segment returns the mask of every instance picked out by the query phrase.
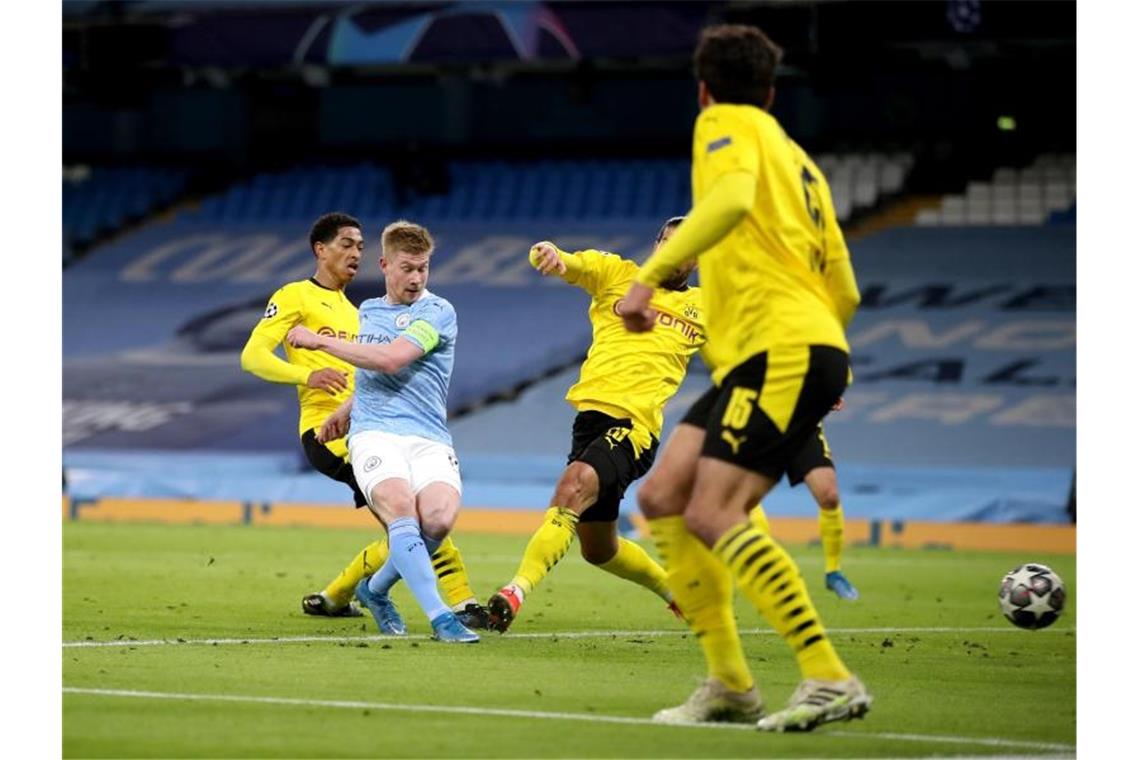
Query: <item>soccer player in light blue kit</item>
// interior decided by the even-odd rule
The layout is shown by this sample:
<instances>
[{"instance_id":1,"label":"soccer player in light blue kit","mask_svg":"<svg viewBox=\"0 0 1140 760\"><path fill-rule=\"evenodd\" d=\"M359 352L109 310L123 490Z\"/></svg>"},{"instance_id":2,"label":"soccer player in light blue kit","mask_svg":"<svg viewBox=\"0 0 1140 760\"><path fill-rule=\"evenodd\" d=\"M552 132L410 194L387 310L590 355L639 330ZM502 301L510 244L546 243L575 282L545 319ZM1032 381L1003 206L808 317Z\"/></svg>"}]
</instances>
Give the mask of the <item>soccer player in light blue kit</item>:
<instances>
[{"instance_id":1,"label":"soccer player in light blue kit","mask_svg":"<svg viewBox=\"0 0 1140 760\"><path fill-rule=\"evenodd\" d=\"M435 244L425 227L399 220L384 228L380 264L386 287L385 297L366 300L360 307L360 332L354 342L296 327L287 334L288 343L298 348L324 351L355 366L355 394L326 421L317 435L322 442L348 433L348 449L356 481L367 498L369 508L388 529L390 558L372 577L359 582L356 597L369 608L382 634L405 635L405 623L387 594L401 576L432 624L434 638L445 642L472 643L480 637L465 626L439 595L430 557L453 527L460 503L461 483L458 463L446 423L446 398L454 361L457 321L452 304L427 290L429 260Z\"/></svg>"}]
</instances>

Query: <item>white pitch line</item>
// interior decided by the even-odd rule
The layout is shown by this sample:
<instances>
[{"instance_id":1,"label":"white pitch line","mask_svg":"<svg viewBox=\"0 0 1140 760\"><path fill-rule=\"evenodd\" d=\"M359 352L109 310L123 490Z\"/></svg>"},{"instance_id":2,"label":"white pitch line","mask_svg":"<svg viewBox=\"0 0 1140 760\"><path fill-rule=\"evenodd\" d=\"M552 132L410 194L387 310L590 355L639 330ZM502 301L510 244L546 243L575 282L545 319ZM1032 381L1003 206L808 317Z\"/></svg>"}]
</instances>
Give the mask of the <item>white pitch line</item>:
<instances>
[{"instance_id":1,"label":"white pitch line","mask_svg":"<svg viewBox=\"0 0 1140 760\"><path fill-rule=\"evenodd\" d=\"M63 648L90 648L177 645L241 645L306 643L321 642L344 643L410 641L427 640L431 638L428 634L413 634L402 636L295 636L193 639L158 639L142 640L120 639L105 641L68 640L62 643ZM678 636L688 634L687 630L586 630L588 631L510 633L509 639L567 639ZM828 634L985 633L1013 633L1022 631L1011 625L996 627L892 627L828 628ZM770 628L741 629L740 634L757 635L776 635ZM1050 629L1050 633L1075 632L1075 629Z\"/></svg>"},{"instance_id":2,"label":"white pitch line","mask_svg":"<svg viewBox=\"0 0 1140 760\"><path fill-rule=\"evenodd\" d=\"M960 567L964 550L945 550L943 551L932 551L913 556L883 556L854 554L850 556L844 555L843 562L845 568L864 566L928 566L936 564L952 564ZM516 567L521 557L517 554L472 554L470 557L464 552L465 561L473 564L486 563L504 563ZM802 565L823 565L826 559L818 553L818 547L810 547L804 550L810 553L800 554L793 552L795 561ZM562 561L585 564L585 560L581 560L572 555ZM649 546L649 542L639 542L645 547ZM1006 565L998 565L1000 569Z\"/></svg>"},{"instance_id":3,"label":"white pitch line","mask_svg":"<svg viewBox=\"0 0 1140 760\"><path fill-rule=\"evenodd\" d=\"M456 714L470 715L652 726L660 728L683 728L755 730L752 724L705 723L672 725L657 723L650 719L587 713L549 712L481 707L401 704L354 701L307 699L244 695L223 695L64 687L64 694L96 696L154 699L253 703L293 706L383 710L407 712ZM1068 752L1075 750L1075 746L1064 744L1013 740L990 737L977 737L844 731L828 731L827 734L851 738L865 738L898 741L972 745Z\"/></svg>"}]
</instances>

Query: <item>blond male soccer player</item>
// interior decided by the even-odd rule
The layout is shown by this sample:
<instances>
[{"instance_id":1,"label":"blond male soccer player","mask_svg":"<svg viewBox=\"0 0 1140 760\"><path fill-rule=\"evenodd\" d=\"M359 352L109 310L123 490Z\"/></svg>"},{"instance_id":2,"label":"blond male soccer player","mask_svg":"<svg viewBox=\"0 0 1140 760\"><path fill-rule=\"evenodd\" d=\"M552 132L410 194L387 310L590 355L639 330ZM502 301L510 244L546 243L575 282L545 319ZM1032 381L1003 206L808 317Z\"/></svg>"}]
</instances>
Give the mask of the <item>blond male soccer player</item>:
<instances>
[{"instance_id":1,"label":"blond male soccer player","mask_svg":"<svg viewBox=\"0 0 1140 760\"><path fill-rule=\"evenodd\" d=\"M639 545L619 536L617 528L620 501L629 484L646 473L652 465L663 423L663 407L679 386L691 357L704 341L699 290L687 285L694 263L677 268L664 282L651 304L660 329L647 335L634 335L622 328L621 299L639 268L635 262L595 250L567 253L545 241L531 247L530 262L542 275L555 276L588 292L592 298L589 311L594 336L578 381L565 397L577 409L568 464L557 483L542 525L531 537L513 579L492 596L487 604L493 629L503 632L512 624L524 600L563 557L577 535L584 560L616 576L637 583L658 595L676 612L663 570ZM658 247L672 234L682 217L667 220L654 241Z\"/></svg>"},{"instance_id":2,"label":"blond male soccer player","mask_svg":"<svg viewBox=\"0 0 1140 760\"><path fill-rule=\"evenodd\" d=\"M286 284L271 296L262 319L253 330L241 355L241 368L267 381L297 386L300 411L299 427L302 447L311 465L326 476L346 484L352 490L357 508L368 503L358 487L347 459L347 447L342 437L322 442L317 440L317 429L353 392L353 366L330 355L296 350L286 343L284 360L275 353L289 329L299 324L321 334L354 340L359 328L358 312L343 291L358 271L364 243L360 221L345 213L333 212L320 216L311 227L309 241L317 266L312 278ZM351 601L357 583L381 567L389 554L386 540L380 539L366 546L322 592L305 595L301 607L306 614L330 616L358 616L362 613ZM468 584L467 574L457 547L449 540L442 545L432 560L450 603L473 621L484 615Z\"/></svg>"},{"instance_id":3,"label":"blond male soccer player","mask_svg":"<svg viewBox=\"0 0 1140 760\"><path fill-rule=\"evenodd\" d=\"M356 598L367 606L382 633L401 636L407 632L402 618L389 597L390 588L402 577L430 622L435 639L451 643L476 643L480 638L441 600L429 558L449 535L458 513L462 488L459 467L446 421L446 399L453 367L458 330L455 310L447 300L426 290L434 241L426 228L403 220L391 223L382 232L380 265L385 285L384 297L368 299L361 305L359 334L354 342L295 326L286 337L293 347L327 353L356 367L354 394L322 426L318 436L321 441L347 435L352 470L372 512L386 528L391 551L383 567L356 586Z\"/></svg>"},{"instance_id":4,"label":"blond male soccer player","mask_svg":"<svg viewBox=\"0 0 1140 760\"><path fill-rule=\"evenodd\" d=\"M700 256L701 285L705 295L708 356L714 385L673 434L655 471L639 491L639 501L669 572L669 584L704 653L710 676L682 705L660 711L654 718L666 722L757 719L762 730L809 730L825 722L859 717L870 708L871 696L840 658L827 635L794 561L770 535L749 521L746 512L769 492L845 391L850 363L844 329L860 300L848 252L834 214L827 183L817 167L768 112L774 94L773 79L781 51L754 27L728 25L706 28L694 54L701 112L693 136L693 209L671 239L646 261L626 297L625 325L634 332L653 329L649 299L675 268ZM792 650L803 680L783 710L762 718L763 705L743 655L732 612L732 580Z\"/></svg>"}]
</instances>

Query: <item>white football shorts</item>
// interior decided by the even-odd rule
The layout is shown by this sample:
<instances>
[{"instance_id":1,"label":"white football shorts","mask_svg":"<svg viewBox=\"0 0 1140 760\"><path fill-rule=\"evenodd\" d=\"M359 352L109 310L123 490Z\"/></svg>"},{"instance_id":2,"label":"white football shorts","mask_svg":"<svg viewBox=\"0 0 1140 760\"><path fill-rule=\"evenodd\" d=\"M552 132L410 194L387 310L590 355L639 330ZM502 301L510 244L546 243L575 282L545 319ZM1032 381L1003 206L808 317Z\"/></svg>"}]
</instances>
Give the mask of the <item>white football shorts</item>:
<instances>
[{"instance_id":1,"label":"white football shorts","mask_svg":"<svg viewBox=\"0 0 1140 760\"><path fill-rule=\"evenodd\" d=\"M350 460L358 486L371 503L371 491L382 481L393 478L401 478L409 483L413 494L417 494L432 483L441 482L452 485L461 495L462 491L459 464L453 448L445 444L418 436L392 434L380 431L363 431L349 436L348 445Z\"/></svg>"}]
</instances>

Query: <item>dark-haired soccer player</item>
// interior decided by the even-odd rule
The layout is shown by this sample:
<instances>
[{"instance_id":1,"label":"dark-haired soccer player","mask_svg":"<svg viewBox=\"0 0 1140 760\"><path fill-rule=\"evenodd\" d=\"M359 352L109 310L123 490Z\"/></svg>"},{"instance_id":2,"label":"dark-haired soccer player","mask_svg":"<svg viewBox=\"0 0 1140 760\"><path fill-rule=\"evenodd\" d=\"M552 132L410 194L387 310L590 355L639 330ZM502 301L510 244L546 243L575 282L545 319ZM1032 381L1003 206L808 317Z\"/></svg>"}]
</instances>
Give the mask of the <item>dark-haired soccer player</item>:
<instances>
[{"instance_id":1,"label":"dark-haired soccer player","mask_svg":"<svg viewBox=\"0 0 1140 760\"><path fill-rule=\"evenodd\" d=\"M634 332L653 329L649 299L671 272L700 255L708 340L705 350L715 386L695 404L669 440L658 468L639 491L639 501L669 572L669 586L705 654L710 678L682 705L659 712L654 718L668 722L753 719L763 712L761 701L743 656L731 609L733 580L793 651L803 678L786 709L758 720L763 730L809 730L822 723L859 717L870 708L871 696L840 659L827 636L794 561L772 537L749 521L746 512L768 493L817 430L823 417L840 399L848 382L849 362L845 328L860 301L848 252L837 223L826 180L812 161L769 113L780 49L753 26L723 25L704 30L694 56L701 110L693 138L693 209L671 239L646 261L626 297L625 324Z\"/></svg>"},{"instance_id":2,"label":"dark-haired soccer player","mask_svg":"<svg viewBox=\"0 0 1140 760\"><path fill-rule=\"evenodd\" d=\"M334 212L320 216L311 227L309 242L316 261L316 272L310 279L287 283L271 296L262 319L254 328L241 355L242 369L270 382L297 386L300 411L299 429L304 453L316 470L351 487L357 508L367 503L354 478L344 438L320 443L316 434L323 422L347 399L352 397L354 369L350 364L328 354L296 349L283 341L290 328L301 325L321 334L355 341L360 323L356 307L347 299L344 290L357 273L364 246L361 223L350 215ZM362 614L351 600L357 584L380 568L388 557L388 544L383 537L365 547L322 592L305 595L301 603L305 614L354 617ZM468 622L477 623L486 617L470 588L464 563L454 543L449 538L431 558L448 601ZM274 351L284 343L285 359L280 358Z\"/></svg>"},{"instance_id":3,"label":"dark-haired soccer player","mask_svg":"<svg viewBox=\"0 0 1140 760\"><path fill-rule=\"evenodd\" d=\"M699 291L687 285L695 264L681 266L667 277L651 304L660 330L644 335L632 335L621 326L622 297L639 269L635 262L595 250L567 253L544 241L531 248L530 261L543 275L556 276L587 291L592 297L589 312L594 337L578 381L565 397L577 409L568 464L558 482L542 525L532 536L513 579L492 596L488 604L492 629L507 631L525 598L562 558L577 535L586 561L616 576L638 583L660 596L676 612L665 579L665 570L637 544L619 536L617 526L619 504L629 484L650 470L663 424L663 408L679 387L691 356L704 341ZM669 237L683 218L668 219L655 238L658 247Z\"/></svg>"}]
</instances>

